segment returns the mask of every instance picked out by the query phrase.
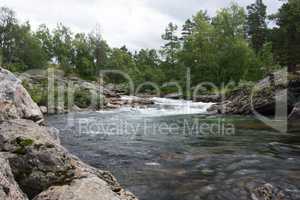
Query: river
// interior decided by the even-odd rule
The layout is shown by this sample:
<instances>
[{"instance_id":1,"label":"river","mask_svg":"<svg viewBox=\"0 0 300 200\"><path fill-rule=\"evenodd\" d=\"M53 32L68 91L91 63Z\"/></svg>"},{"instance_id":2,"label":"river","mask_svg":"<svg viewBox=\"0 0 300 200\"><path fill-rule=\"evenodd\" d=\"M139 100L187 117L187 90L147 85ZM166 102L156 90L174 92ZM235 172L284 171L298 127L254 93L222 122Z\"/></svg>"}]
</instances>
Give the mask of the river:
<instances>
[{"instance_id":1,"label":"river","mask_svg":"<svg viewBox=\"0 0 300 200\"><path fill-rule=\"evenodd\" d=\"M252 199L251 194L257 187L269 183L274 186L274 191L282 191L285 195L285 199L300 199L300 131L295 131L291 133L278 133L252 117L226 116L213 116L207 115L206 110L212 104L196 103L185 101L155 98L155 105L144 109L130 108L124 108L112 111L77 113L65 115L55 115L47 118L49 125L59 129L62 143L68 150L92 166L112 172L123 186L135 194L142 200L235 200Z\"/></svg>"}]
</instances>

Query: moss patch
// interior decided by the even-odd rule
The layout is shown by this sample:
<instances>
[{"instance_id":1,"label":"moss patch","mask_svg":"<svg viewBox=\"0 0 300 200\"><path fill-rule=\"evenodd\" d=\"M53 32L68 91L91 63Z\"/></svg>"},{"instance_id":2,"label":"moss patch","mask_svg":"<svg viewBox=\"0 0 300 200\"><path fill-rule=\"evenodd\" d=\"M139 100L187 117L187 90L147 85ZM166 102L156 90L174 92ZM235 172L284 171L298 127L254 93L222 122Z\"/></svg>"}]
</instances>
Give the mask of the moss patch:
<instances>
[{"instance_id":1,"label":"moss patch","mask_svg":"<svg viewBox=\"0 0 300 200\"><path fill-rule=\"evenodd\" d=\"M27 139L21 138L19 137L18 139L17 137L15 142L17 146L16 150L13 152L20 155L22 155L26 154L27 150L27 147L32 146L34 143L35 142L31 139Z\"/></svg>"}]
</instances>

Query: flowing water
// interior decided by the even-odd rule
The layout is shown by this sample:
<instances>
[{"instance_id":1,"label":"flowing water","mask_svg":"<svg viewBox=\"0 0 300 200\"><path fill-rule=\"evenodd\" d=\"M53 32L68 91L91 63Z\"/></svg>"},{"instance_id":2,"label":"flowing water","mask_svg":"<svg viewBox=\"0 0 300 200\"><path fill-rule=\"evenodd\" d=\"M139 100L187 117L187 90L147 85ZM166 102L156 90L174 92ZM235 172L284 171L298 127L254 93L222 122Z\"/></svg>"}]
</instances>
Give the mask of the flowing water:
<instances>
[{"instance_id":1,"label":"flowing water","mask_svg":"<svg viewBox=\"0 0 300 200\"><path fill-rule=\"evenodd\" d=\"M285 199L300 199L300 131L295 131L291 133L278 133L251 117L227 117L206 115L206 110L212 104L196 103L155 98L156 105L145 109L123 108L118 110L53 116L48 118L48 123L61 131L60 137L63 144L71 152L93 166L110 171L117 177L122 186L136 194L142 200L212 200L216 199L223 200L235 200L252 199L251 194L256 187L269 183L275 188L285 194Z\"/></svg>"}]
</instances>

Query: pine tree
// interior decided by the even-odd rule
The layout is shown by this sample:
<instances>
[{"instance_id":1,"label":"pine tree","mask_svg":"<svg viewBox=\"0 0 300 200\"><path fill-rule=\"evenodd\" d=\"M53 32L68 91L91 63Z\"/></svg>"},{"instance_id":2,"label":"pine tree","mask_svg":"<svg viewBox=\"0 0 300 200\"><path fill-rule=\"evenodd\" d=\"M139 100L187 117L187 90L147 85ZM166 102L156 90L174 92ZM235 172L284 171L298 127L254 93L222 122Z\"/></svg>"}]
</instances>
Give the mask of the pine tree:
<instances>
[{"instance_id":1,"label":"pine tree","mask_svg":"<svg viewBox=\"0 0 300 200\"><path fill-rule=\"evenodd\" d=\"M176 53L180 46L179 41L179 39L177 35L178 26L172 23L169 23L169 24L165 31L165 34L162 35L162 39L168 42L163 46L161 53L166 57L166 61L171 64L175 64L176 62Z\"/></svg>"},{"instance_id":2,"label":"pine tree","mask_svg":"<svg viewBox=\"0 0 300 200\"><path fill-rule=\"evenodd\" d=\"M98 24L95 29L89 36L89 40L91 44L93 51L93 55L95 60L96 70L104 69L105 66L107 62L108 57L107 53L108 55L109 48L107 44L103 39L101 34L100 27Z\"/></svg>"},{"instance_id":3,"label":"pine tree","mask_svg":"<svg viewBox=\"0 0 300 200\"><path fill-rule=\"evenodd\" d=\"M247 21L248 35L250 39L251 45L257 53L261 50L263 46L266 41L267 29L266 19L267 15L266 10L266 6L263 2L262 0L256 0L256 2L247 7L248 13Z\"/></svg>"},{"instance_id":4,"label":"pine tree","mask_svg":"<svg viewBox=\"0 0 300 200\"><path fill-rule=\"evenodd\" d=\"M191 35L192 33L193 28L195 27L195 23L193 22L189 19L187 20L186 20L184 25L183 26L181 34L183 36L180 39L183 41L185 41L187 37Z\"/></svg>"}]
</instances>

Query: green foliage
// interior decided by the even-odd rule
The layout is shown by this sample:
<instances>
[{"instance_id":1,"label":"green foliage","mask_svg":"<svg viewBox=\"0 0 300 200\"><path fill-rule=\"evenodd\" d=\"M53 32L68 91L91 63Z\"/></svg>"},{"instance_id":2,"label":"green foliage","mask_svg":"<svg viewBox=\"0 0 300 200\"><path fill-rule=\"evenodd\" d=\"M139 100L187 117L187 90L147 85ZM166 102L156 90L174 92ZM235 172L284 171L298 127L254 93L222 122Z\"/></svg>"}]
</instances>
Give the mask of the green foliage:
<instances>
[{"instance_id":1,"label":"green foliage","mask_svg":"<svg viewBox=\"0 0 300 200\"><path fill-rule=\"evenodd\" d=\"M0 35L1 35L0 39L0 43L3 56L3 62L4 64L8 64L12 63L13 56L14 56L13 51L16 46L14 38L16 33L17 21L14 11L6 7L1 7L0 10Z\"/></svg>"},{"instance_id":2,"label":"green foliage","mask_svg":"<svg viewBox=\"0 0 300 200\"><path fill-rule=\"evenodd\" d=\"M48 97L47 88L48 86L47 81L42 82L37 84L31 84L26 81L23 81L22 84L24 87L28 92L32 98L34 102L35 102L40 106L47 106L48 102Z\"/></svg>"},{"instance_id":3,"label":"green foliage","mask_svg":"<svg viewBox=\"0 0 300 200\"><path fill-rule=\"evenodd\" d=\"M141 49L134 57L136 65L137 68L140 73L140 77L139 78L141 82L149 82L160 83L163 79L164 81L164 76L163 78L164 73L160 67L160 60L156 50L152 49L151 50L147 49Z\"/></svg>"},{"instance_id":4,"label":"green foliage","mask_svg":"<svg viewBox=\"0 0 300 200\"><path fill-rule=\"evenodd\" d=\"M300 63L300 19L300 0L289 0L285 3L284 3L275 17L278 27L273 30L273 37L274 51L276 55L276 59L283 65L289 65L289 71L294 71L296 65Z\"/></svg>"},{"instance_id":5,"label":"green foliage","mask_svg":"<svg viewBox=\"0 0 300 200\"><path fill-rule=\"evenodd\" d=\"M141 74L137 67L134 59L132 55L127 49L124 45L121 49L115 48L111 50L107 64L107 68L113 70L119 70L128 74L132 79L136 80L139 78ZM110 81L112 81L116 83L121 83L125 81L127 81L123 76L114 74L115 75L110 75Z\"/></svg>"},{"instance_id":6,"label":"green foliage","mask_svg":"<svg viewBox=\"0 0 300 200\"><path fill-rule=\"evenodd\" d=\"M19 145L24 147L28 146L32 146L34 142L32 139L18 139L17 142Z\"/></svg>"},{"instance_id":7,"label":"green foliage","mask_svg":"<svg viewBox=\"0 0 300 200\"><path fill-rule=\"evenodd\" d=\"M177 54L180 48L180 46L179 37L177 36L178 26L170 22L165 30L165 32L162 36L162 39L166 41L165 45L162 47L161 51L160 51L165 60L163 65L165 73L169 75L169 77L176 80L178 76L178 72L176 68L177 60Z\"/></svg>"},{"instance_id":8,"label":"green foliage","mask_svg":"<svg viewBox=\"0 0 300 200\"><path fill-rule=\"evenodd\" d=\"M99 27L96 27L95 31L92 32L89 36L89 41L93 57L94 57L96 67L96 71L102 70L103 68L104 70L108 60L108 54L110 50L109 46L107 44L102 38Z\"/></svg>"},{"instance_id":9,"label":"green foliage","mask_svg":"<svg viewBox=\"0 0 300 200\"><path fill-rule=\"evenodd\" d=\"M18 63L20 63L24 65L26 69L32 69L43 68L46 66L47 62L46 54L44 50L42 48L40 41L31 33L31 29L29 24L24 24L26 25L19 26L17 32L18 30L18 38L16 44L17 42L17 47L15 51L16 55L16 59Z\"/></svg>"},{"instance_id":10,"label":"green foliage","mask_svg":"<svg viewBox=\"0 0 300 200\"><path fill-rule=\"evenodd\" d=\"M251 46L255 49L256 53L257 53L262 49L264 44L265 44L267 35L267 26L266 22L267 14L266 10L267 8L265 4L264 4L262 0L256 0L256 2L247 7L248 11L247 22L248 35L250 39Z\"/></svg>"},{"instance_id":11,"label":"green foliage","mask_svg":"<svg viewBox=\"0 0 300 200\"><path fill-rule=\"evenodd\" d=\"M104 97L103 97L100 95L95 93L94 91L86 89L78 89L75 91L74 98L74 104L80 108L89 108L93 107L94 109L98 109L102 106L100 105L104 105Z\"/></svg>"},{"instance_id":12,"label":"green foliage","mask_svg":"<svg viewBox=\"0 0 300 200\"><path fill-rule=\"evenodd\" d=\"M27 151L27 147L31 146L35 143L34 142L32 139L27 139L21 138L19 137L18 139L17 137L15 142L17 146L17 149L13 152L20 155L25 155Z\"/></svg>"},{"instance_id":13,"label":"green foliage","mask_svg":"<svg viewBox=\"0 0 300 200\"><path fill-rule=\"evenodd\" d=\"M46 25L42 24L43 25L40 25L36 33L35 32L35 36L41 43L42 48L44 51L48 61L50 61L54 55L53 37L50 32Z\"/></svg>"},{"instance_id":14,"label":"green foliage","mask_svg":"<svg viewBox=\"0 0 300 200\"><path fill-rule=\"evenodd\" d=\"M264 75L265 76L266 76L272 72L273 72L280 69L281 67L281 66L277 64L274 58L273 52L273 47L272 43L268 42L262 46L262 48L259 53L259 58L262 68Z\"/></svg>"},{"instance_id":15,"label":"green foliage","mask_svg":"<svg viewBox=\"0 0 300 200\"><path fill-rule=\"evenodd\" d=\"M45 66L47 61L45 54L40 42L33 34L30 26L28 22L22 25L19 25L14 13L15 12L7 8L3 7L0 10L0 44L1 50L3 57L3 64L14 70L24 70L36 68L41 68Z\"/></svg>"},{"instance_id":16,"label":"green foliage","mask_svg":"<svg viewBox=\"0 0 300 200\"><path fill-rule=\"evenodd\" d=\"M85 34L76 34L74 39L73 42L73 53L72 64L76 67L76 71L82 76L90 76L94 75L96 70L95 71L94 59L88 39Z\"/></svg>"},{"instance_id":17,"label":"green foliage","mask_svg":"<svg viewBox=\"0 0 300 200\"><path fill-rule=\"evenodd\" d=\"M205 12L201 11L193 18L194 26L192 34L185 40L183 48L179 55L180 55L180 61L187 67L191 68L192 74L192 84L194 85L200 82L208 81L218 84L218 85L232 81L238 82L242 79L251 80L257 80L263 76L256 56L245 39L245 28L246 16L243 8L240 7L233 3L230 8L220 10L216 16L210 20L207 16Z\"/></svg>"},{"instance_id":18,"label":"green foliage","mask_svg":"<svg viewBox=\"0 0 300 200\"><path fill-rule=\"evenodd\" d=\"M245 10L241 7L240 7L236 4L231 4L230 8L225 8L218 11L217 16L212 19L212 24L213 24L215 28L217 33L221 35L220 39L225 40L227 40L239 38L245 38L246 32L245 34L246 18Z\"/></svg>"},{"instance_id":19,"label":"green foliage","mask_svg":"<svg viewBox=\"0 0 300 200\"><path fill-rule=\"evenodd\" d=\"M72 60L72 33L70 29L59 23L53 33L53 51L55 60L60 64L65 71L65 72L69 73L73 71Z\"/></svg>"},{"instance_id":20,"label":"green foliage","mask_svg":"<svg viewBox=\"0 0 300 200\"><path fill-rule=\"evenodd\" d=\"M0 59L11 71L23 71L35 68L42 68L48 65L53 65L63 69L66 75L76 75L89 80L98 80L98 71L103 70L119 70L129 75L136 85L146 82L152 82L160 84L171 81L178 81L184 88L187 69L191 70L192 87L201 82L212 82L218 85L226 84L230 82L253 81L260 79L265 75L279 68L278 61L283 65L294 66L300 62L300 24L299 20L300 12L300 0L289 0L284 4L275 17L278 27L269 30L266 24L266 7L262 0L255 0L255 2L247 7L248 13L246 15L245 9L233 3L227 8L220 9L214 17L208 16L207 11L200 11L184 23L180 34L177 25L170 22L161 38L166 42L160 50L142 49L134 53L130 52L125 46L121 48L110 48L102 36L98 27L89 34L81 33L74 34L70 29L62 24L58 24L54 30L50 30L46 25L41 25L36 32L32 31L29 23L20 24L16 18L14 11L7 8L0 8ZM41 105L47 104L46 94L37 87L27 88L35 100ZM121 75L114 74L106 77L105 81L125 85L129 82ZM86 90L77 94L79 106L84 107L91 103ZM148 91L153 86L147 85L142 89ZM163 88L168 92L172 92L174 88Z\"/></svg>"},{"instance_id":21,"label":"green foliage","mask_svg":"<svg viewBox=\"0 0 300 200\"><path fill-rule=\"evenodd\" d=\"M181 35L183 36L180 39L184 41L185 40L192 34L193 29L195 26L194 22L190 19L188 19L187 21L186 19L184 26L183 24Z\"/></svg>"}]
</instances>

